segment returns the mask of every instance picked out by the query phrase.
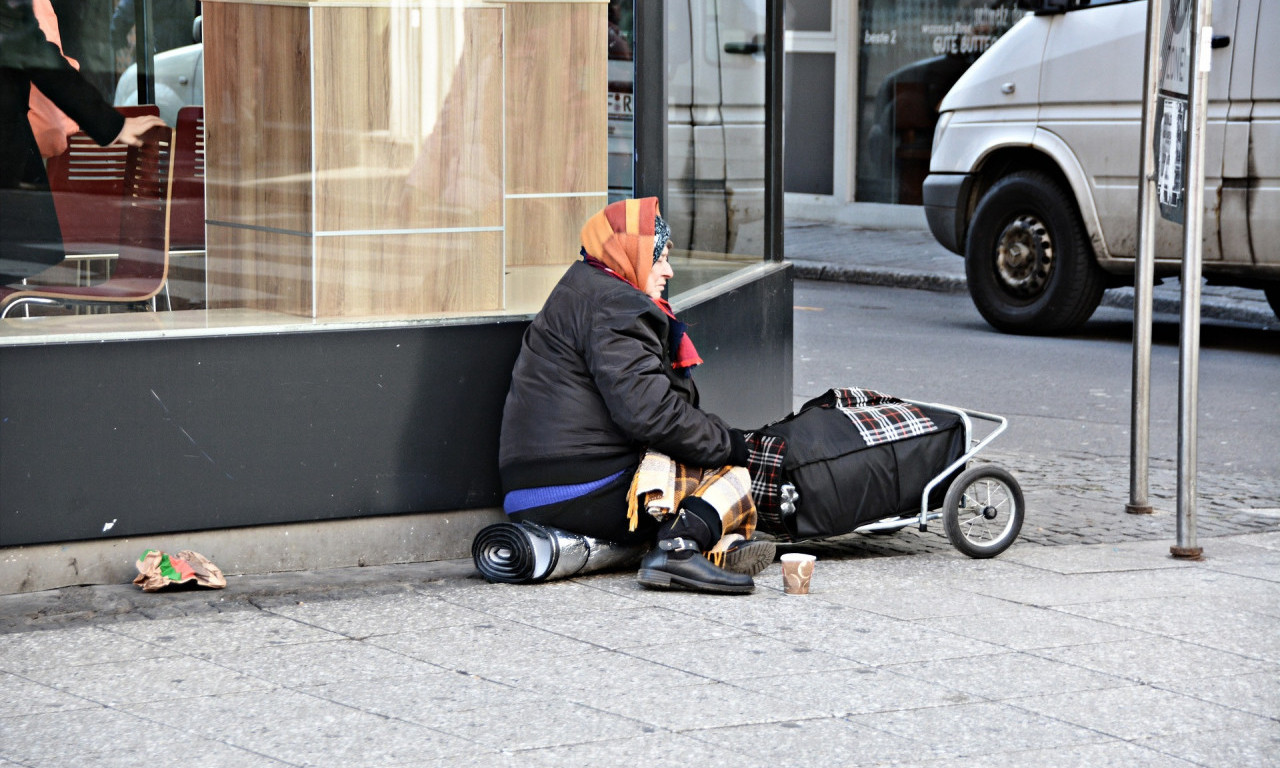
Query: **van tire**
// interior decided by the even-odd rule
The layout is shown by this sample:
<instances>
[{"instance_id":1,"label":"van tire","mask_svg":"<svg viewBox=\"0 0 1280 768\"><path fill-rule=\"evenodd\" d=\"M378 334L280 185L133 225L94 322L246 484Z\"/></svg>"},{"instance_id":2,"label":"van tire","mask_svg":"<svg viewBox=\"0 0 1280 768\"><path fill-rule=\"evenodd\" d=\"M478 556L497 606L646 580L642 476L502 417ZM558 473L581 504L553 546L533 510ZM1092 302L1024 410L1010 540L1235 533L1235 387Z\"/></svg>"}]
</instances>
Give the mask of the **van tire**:
<instances>
[{"instance_id":1,"label":"van tire","mask_svg":"<svg viewBox=\"0 0 1280 768\"><path fill-rule=\"evenodd\" d=\"M1099 305L1105 286L1105 275L1096 263L1073 196L1056 180L1039 171L1020 171L999 179L980 199L972 219L965 247L967 281L970 295L980 313L992 327L1007 333L1050 335L1074 330L1087 321Z\"/></svg>"}]
</instances>

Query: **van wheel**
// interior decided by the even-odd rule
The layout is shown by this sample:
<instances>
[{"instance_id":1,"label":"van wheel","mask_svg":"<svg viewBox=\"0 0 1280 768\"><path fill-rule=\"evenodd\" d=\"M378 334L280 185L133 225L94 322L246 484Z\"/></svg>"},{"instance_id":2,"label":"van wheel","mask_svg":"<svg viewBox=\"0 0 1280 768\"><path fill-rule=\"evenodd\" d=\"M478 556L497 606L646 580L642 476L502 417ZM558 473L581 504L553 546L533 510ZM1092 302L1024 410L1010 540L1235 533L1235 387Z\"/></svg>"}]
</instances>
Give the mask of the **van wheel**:
<instances>
[{"instance_id":1,"label":"van wheel","mask_svg":"<svg viewBox=\"0 0 1280 768\"><path fill-rule=\"evenodd\" d=\"M1271 308L1278 318L1280 318L1280 285L1272 285L1264 289L1267 300Z\"/></svg>"},{"instance_id":2,"label":"van wheel","mask_svg":"<svg viewBox=\"0 0 1280 768\"><path fill-rule=\"evenodd\" d=\"M974 213L966 243L966 274L970 294L979 312L995 328L1004 332L1030 334L1051 334L1069 331L1085 323L1098 306L1105 286L1104 274L1095 262L1073 197L1060 184L1044 173L1023 170L1000 179L983 195Z\"/></svg>"}]
</instances>

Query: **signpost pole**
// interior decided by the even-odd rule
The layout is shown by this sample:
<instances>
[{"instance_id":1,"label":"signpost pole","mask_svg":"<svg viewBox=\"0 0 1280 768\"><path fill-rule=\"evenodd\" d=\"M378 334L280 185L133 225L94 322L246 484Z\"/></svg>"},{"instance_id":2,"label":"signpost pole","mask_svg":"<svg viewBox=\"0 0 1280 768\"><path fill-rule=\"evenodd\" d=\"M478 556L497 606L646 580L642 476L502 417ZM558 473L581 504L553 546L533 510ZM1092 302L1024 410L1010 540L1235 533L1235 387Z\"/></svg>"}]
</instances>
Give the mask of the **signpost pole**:
<instances>
[{"instance_id":1,"label":"signpost pole","mask_svg":"<svg viewBox=\"0 0 1280 768\"><path fill-rule=\"evenodd\" d=\"M1124 510L1133 514L1150 514L1154 511L1149 502L1150 383L1155 245L1155 231L1159 210L1156 199L1156 117L1160 82L1161 22L1164 18L1164 0L1148 0L1146 49L1144 59L1144 96L1141 130L1137 261L1135 265L1131 419L1130 499Z\"/></svg>"},{"instance_id":2,"label":"signpost pole","mask_svg":"<svg viewBox=\"0 0 1280 768\"><path fill-rule=\"evenodd\" d=\"M1200 332L1200 292L1202 261L1205 131L1207 104L1207 88L1212 31L1209 25L1212 0L1191 0L1194 5L1190 47L1189 112L1184 155L1186 159L1184 178L1186 182L1184 241L1183 247L1181 312L1178 455L1177 540L1170 552L1175 558L1199 559L1203 552L1196 542L1198 367Z\"/></svg>"}]
</instances>

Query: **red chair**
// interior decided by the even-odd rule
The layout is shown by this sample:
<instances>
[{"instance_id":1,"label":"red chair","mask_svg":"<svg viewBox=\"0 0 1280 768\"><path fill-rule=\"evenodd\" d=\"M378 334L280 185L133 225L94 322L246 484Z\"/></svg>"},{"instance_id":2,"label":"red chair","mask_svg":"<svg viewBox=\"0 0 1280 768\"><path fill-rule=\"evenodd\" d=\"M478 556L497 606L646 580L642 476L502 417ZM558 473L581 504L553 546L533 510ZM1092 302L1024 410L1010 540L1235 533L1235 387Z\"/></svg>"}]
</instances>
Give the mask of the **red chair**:
<instances>
[{"instance_id":1,"label":"red chair","mask_svg":"<svg viewBox=\"0 0 1280 768\"><path fill-rule=\"evenodd\" d=\"M168 218L172 181L172 154L173 130L164 125L152 129L143 135L143 147L126 149L121 194L113 199L105 198L101 203L98 215L115 220L116 242L111 248L116 255L110 277L97 284L79 286L25 284L14 287L0 287L0 318L6 317L14 307L30 303L75 306L112 305L154 309L154 298L165 286L168 270Z\"/></svg>"},{"instance_id":2,"label":"red chair","mask_svg":"<svg viewBox=\"0 0 1280 768\"><path fill-rule=\"evenodd\" d=\"M69 256L116 253L120 238L118 201L123 192L128 147L118 144L101 147L82 131L69 137L67 151L48 160L47 172L66 252ZM116 107L124 116L159 115L159 110L156 105Z\"/></svg>"},{"instance_id":3,"label":"red chair","mask_svg":"<svg viewBox=\"0 0 1280 768\"><path fill-rule=\"evenodd\" d=\"M205 251L205 147L203 106L185 106L178 111L175 129L173 158L174 174L170 219L170 251Z\"/></svg>"}]
</instances>

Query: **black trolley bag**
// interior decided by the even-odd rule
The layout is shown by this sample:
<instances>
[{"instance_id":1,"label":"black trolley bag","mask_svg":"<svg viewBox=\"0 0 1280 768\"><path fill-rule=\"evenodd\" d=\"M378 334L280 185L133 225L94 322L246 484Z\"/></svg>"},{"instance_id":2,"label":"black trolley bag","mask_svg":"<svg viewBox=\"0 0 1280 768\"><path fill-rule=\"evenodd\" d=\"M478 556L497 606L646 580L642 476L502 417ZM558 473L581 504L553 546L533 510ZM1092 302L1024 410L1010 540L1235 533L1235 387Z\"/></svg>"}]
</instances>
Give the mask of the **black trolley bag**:
<instances>
[{"instance_id":1,"label":"black trolley bag","mask_svg":"<svg viewBox=\"0 0 1280 768\"><path fill-rule=\"evenodd\" d=\"M749 463L760 528L784 539L803 540L841 535L872 522L898 516L919 515L925 486L964 454L968 436L958 413L907 402L868 389L833 389L804 404L799 411L747 435L751 457ZM930 491L929 509L940 507L950 481L964 469L962 465Z\"/></svg>"}]
</instances>

